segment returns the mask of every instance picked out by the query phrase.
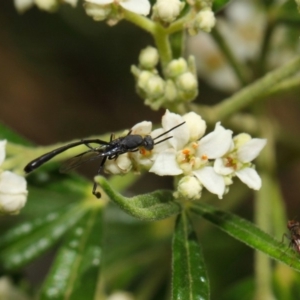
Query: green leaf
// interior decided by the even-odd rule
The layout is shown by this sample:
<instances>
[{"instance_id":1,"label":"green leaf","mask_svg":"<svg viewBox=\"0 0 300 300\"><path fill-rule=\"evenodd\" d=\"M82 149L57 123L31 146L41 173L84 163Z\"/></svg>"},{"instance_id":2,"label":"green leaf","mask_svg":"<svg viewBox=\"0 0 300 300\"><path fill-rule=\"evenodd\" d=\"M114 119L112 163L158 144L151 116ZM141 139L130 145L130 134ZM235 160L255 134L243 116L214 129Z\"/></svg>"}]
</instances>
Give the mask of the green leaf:
<instances>
[{"instance_id":1,"label":"green leaf","mask_svg":"<svg viewBox=\"0 0 300 300\"><path fill-rule=\"evenodd\" d=\"M102 213L102 207L92 210L83 218L75 226L70 233L59 251L55 261L43 287L41 293L41 299L70 299L74 300L89 299L95 299L96 290L97 286L102 250L101 244L102 240L102 224L103 220Z\"/></svg>"},{"instance_id":2,"label":"green leaf","mask_svg":"<svg viewBox=\"0 0 300 300\"><path fill-rule=\"evenodd\" d=\"M288 248L288 246L276 240L271 236L257 227L252 223L231 213L216 209L215 208L203 203L199 203L191 205L191 210L195 213L202 216L230 235L251 247L264 253L275 259L288 265L298 271L300 271L300 260L296 258L295 253Z\"/></svg>"},{"instance_id":3,"label":"green leaf","mask_svg":"<svg viewBox=\"0 0 300 300\"><path fill-rule=\"evenodd\" d=\"M61 238L65 232L83 217L87 210L81 205L76 204L71 207L64 208L47 214L34 220L23 223L10 230L1 237L1 246L3 249L0 253L0 263L3 268L9 270L15 270L25 265L42 254Z\"/></svg>"},{"instance_id":4,"label":"green leaf","mask_svg":"<svg viewBox=\"0 0 300 300\"><path fill-rule=\"evenodd\" d=\"M173 270L172 281L172 299L176 300L179 299L190 299L188 300L199 299L204 300L209 298L209 281L207 275L203 256L197 240L196 234L189 219L184 212L177 219L175 231L173 239L173 255L172 266Z\"/></svg>"},{"instance_id":5,"label":"green leaf","mask_svg":"<svg viewBox=\"0 0 300 300\"><path fill-rule=\"evenodd\" d=\"M150 221L151 220L158 220L166 218L176 214L180 213L182 209L179 203L175 202L171 191L163 190L156 191L151 193L140 195L130 198L125 197L118 193L113 190L106 179L98 175L95 180L97 181L110 199L115 203L122 209L132 216L141 219Z\"/></svg>"}]
</instances>

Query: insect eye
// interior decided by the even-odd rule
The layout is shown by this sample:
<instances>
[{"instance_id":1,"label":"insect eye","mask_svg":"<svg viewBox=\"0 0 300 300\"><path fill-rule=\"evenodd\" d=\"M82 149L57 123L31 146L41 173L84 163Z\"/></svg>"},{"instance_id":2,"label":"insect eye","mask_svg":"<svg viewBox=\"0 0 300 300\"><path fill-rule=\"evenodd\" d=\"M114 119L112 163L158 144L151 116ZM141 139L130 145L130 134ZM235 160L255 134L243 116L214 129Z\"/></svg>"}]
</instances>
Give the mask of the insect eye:
<instances>
[{"instance_id":1,"label":"insect eye","mask_svg":"<svg viewBox=\"0 0 300 300\"><path fill-rule=\"evenodd\" d=\"M150 150L152 150L154 146L154 142L151 136L146 136L144 139L143 145L145 149Z\"/></svg>"}]
</instances>

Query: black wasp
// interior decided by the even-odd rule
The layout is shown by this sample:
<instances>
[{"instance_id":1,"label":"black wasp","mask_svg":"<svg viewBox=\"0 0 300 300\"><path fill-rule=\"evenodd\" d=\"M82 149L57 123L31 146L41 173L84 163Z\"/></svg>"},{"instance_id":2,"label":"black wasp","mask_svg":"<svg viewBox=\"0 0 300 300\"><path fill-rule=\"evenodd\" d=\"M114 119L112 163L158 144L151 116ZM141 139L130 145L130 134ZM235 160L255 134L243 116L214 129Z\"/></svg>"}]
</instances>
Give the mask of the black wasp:
<instances>
[{"instance_id":1,"label":"black wasp","mask_svg":"<svg viewBox=\"0 0 300 300\"><path fill-rule=\"evenodd\" d=\"M138 151L141 147L147 150L153 150L154 146L173 137L170 136L159 141L155 142L155 140L161 137L184 124L184 122L175 126L169 130L154 138L149 135L142 137L141 135L131 134L132 130L125 136L114 139L114 135L112 133L109 142L98 139L83 139L77 142L71 143L53 150L35 159L26 165L24 169L25 173L30 173L59 154L69 149L82 145L88 146L89 150L79 154L71 159L68 167L64 168L64 171L74 168L80 165L81 163L99 158L102 158L96 175L99 175L107 159L110 160L117 159L119 155L129 152L133 152ZM98 183L94 182L92 192L97 198L101 198L101 193L96 191ZM97 147L93 147L89 144L94 144L92 143L100 145ZM86 155L88 158L84 160L81 158Z\"/></svg>"}]
</instances>

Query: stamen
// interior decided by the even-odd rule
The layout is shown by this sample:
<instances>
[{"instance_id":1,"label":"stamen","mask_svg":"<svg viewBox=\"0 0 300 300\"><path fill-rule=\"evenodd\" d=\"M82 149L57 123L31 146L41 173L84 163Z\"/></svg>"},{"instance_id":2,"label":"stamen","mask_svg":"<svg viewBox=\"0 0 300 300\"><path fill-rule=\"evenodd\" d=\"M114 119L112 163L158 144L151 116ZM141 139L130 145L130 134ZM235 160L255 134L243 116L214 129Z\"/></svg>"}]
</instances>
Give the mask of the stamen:
<instances>
[{"instance_id":1,"label":"stamen","mask_svg":"<svg viewBox=\"0 0 300 300\"><path fill-rule=\"evenodd\" d=\"M208 161L208 156L205 154L204 153L201 157L201 159L206 161L207 159Z\"/></svg>"}]
</instances>

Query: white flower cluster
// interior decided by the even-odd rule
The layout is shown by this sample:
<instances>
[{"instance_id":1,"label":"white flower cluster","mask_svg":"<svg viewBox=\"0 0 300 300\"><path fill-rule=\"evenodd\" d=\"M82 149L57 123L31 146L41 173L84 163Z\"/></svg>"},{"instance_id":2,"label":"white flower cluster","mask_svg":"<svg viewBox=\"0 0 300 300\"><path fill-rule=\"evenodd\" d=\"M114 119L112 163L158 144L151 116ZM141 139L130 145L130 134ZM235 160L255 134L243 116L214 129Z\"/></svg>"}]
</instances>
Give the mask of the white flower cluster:
<instances>
[{"instance_id":1,"label":"white flower cluster","mask_svg":"<svg viewBox=\"0 0 300 300\"><path fill-rule=\"evenodd\" d=\"M182 58L173 60L165 67L165 80L160 76L156 67L159 61L159 56L156 48L150 46L141 51L139 58L139 66L132 66L131 70L136 80L137 91L140 96L145 99L145 104L150 106L152 109L157 110L161 107L185 102L194 100L198 92L198 83L195 71L195 62L192 56L188 61Z\"/></svg>"},{"instance_id":2,"label":"white flower cluster","mask_svg":"<svg viewBox=\"0 0 300 300\"><path fill-rule=\"evenodd\" d=\"M0 170L0 214L17 214L24 206L26 202L27 198L27 184L25 178L10 171L6 171ZM5 152L6 140L2 140L0 143L0 166L2 165L5 159Z\"/></svg>"},{"instance_id":3,"label":"white flower cluster","mask_svg":"<svg viewBox=\"0 0 300 300\"><path fill-rule=\"evenodd\" d=\"M134 126L131 134L150 135L154 139L179 124L186 122L162 138L173 136L169 139L156 145L152 151L142 149L138 152L133 152L120 155L116 161L110 160L105 167L106 171L114 174L125 173L129 171L133 166L136 171L142 166L149 169L149 171L161 176L180 176L175 196L179 198L183 198L192 200L200 198L203 187L212 193L217 195L221 199L228 190L229 185L232 184L232 178L236 176L251 189L258 190L261 186L261 179L256 171L254 165L250 162L256 158L267 142L265 139L252 138L247 134L242 134L232 137L232 131L224 128L220 123L216 124L214 131L204 136L206 129L206 123L200 116L193 112L191 112L183 116L169 112L168 109L162 119L162 128L151 131L152 126L151 122L142 122Z\"/></svg>"},{"instance_id":4,"label":"white flower cluster","mask_svg":"<svg viewBox=\"0 0 300 300\"><path fill-rule=\"evenodd\" d=\"M107 19L109 25L115 25L118 21L122 19L122 9L141 15L145 15L145 16L149 14L151 8L149 0L85 0L84 6L87 14L91 17L96 21L102 21Z\"/></svg>"}]
</instances>

